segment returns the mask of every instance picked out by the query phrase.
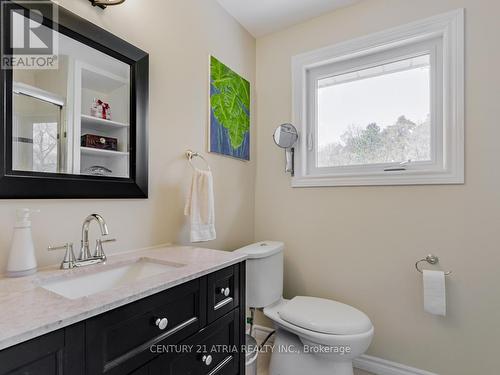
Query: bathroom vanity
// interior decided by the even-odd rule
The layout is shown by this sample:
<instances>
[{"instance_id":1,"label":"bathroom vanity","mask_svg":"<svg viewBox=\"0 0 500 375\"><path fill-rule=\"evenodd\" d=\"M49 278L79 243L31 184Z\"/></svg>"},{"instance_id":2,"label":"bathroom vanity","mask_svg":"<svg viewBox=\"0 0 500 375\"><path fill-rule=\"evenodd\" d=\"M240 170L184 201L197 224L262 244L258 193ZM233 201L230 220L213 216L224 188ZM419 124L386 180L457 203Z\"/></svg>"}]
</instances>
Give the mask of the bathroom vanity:
<instances>
[{"instance_id":1,"label":"bathroom vanity","mask_svg":"<svg viewBox=\"0 0 500 375\"><path fill-rule=\"evenodd\" d=\"M63 374L80 375L117 374L151 375L184 374L201 375L244 374L244 353L240 350L244 342L245 318L245 255L198 248L172 246L148 249L110 257L107 263L73 270L46 269L33 276L20 279L0 279L0 309L2 313L0 324L0 374L59 375Z\"/></svg>"}]
</instances>

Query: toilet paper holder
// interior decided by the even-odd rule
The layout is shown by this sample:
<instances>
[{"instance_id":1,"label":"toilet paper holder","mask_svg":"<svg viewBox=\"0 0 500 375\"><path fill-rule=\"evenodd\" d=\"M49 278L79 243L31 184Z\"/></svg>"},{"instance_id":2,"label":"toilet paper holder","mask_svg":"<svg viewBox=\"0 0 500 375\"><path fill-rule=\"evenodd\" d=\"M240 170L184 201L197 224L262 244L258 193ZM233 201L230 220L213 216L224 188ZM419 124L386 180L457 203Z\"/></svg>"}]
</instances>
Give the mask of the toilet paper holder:
<instances>
[{"instance_id":1,"label":"toilet paper holder","mask_svg":"<svg viewBox=\"0 0 500 375\"><path fill-rule=\"evenodd\" d=\"M419 264L422 262L426 262L432 265L435 265L439 263L439 257L435 255L431 254L430 254L425 257L426 258L421 259L415 263L415 268L416 268L418 272L423 273L423 271L419 268ZM446 273L445 271L445 276L451 275L452 271L447 271Z\"/></svg>"}]
</instances>

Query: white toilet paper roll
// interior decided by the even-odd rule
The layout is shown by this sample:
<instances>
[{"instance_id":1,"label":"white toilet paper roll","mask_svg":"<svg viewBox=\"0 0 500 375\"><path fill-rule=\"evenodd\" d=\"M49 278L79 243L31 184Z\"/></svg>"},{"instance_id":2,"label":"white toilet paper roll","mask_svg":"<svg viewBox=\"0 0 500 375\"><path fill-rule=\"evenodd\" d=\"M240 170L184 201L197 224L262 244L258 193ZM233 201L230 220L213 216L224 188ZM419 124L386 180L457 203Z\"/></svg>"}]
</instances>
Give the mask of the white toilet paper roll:
<instances>
[{"instance_id":1,"label":"white toilet paper roll","mask_svg":"<svg viewBox=\"0 0 500 375\"><path fill-rule=\"evenodd\" d=\"M423 279L424 301L424 308L426 312L436 315L442 316L446 316L446 300L445 279L445 275L443 271L423 270Z\"/></svg>"}]
</instances>

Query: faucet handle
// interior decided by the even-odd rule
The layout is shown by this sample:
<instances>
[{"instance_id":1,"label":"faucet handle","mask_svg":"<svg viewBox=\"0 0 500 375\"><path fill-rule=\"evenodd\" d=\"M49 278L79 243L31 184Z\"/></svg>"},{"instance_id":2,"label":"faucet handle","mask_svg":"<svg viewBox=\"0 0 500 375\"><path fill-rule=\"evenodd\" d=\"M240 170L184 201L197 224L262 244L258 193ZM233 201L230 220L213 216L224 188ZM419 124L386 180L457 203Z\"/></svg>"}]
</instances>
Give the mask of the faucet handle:
<instances>
[{"instance_id":1,"label":"faucet handle","mask_svg":"<svg viewBox=\"0 0 500 375\"><path fill-rule=\"evenodd\" d=\"M101 239L97 241L100 241L102 243L112 242L116 242L117 240L116 238L112 238L110 239Z\"/></svg>"},{"instance_id":2,"label":"faucet handle","mask_svg":"<svg viewBox=\"0 0 500 375\"><path fill-rule=\"evenodd\" d=\"M64 245L56 246L49 245L47 249L49 250L47 251L52 251L56 250L67 249L70 245L72 248L73 244L71 243L65 243Z\"/></svg>"},{"instance_id":3,"label":"faucet handle","mask_svg":"<svg viewBox=\"0 0 500 375\"><path fill-rule=\"evenodd\" d=\"M76 259L73 250L73 243L66 243L66 244L59 246L48 246L48 250L51 251L64 249L66 250L65 254L64 259L61 264L61 269L70 269L75 267Z\"/></svg>"},{"instance_id":4,"label":"faucet handle","mask_svg":"<svg viewBox=\"0 0 500 375\"><path fill-rule=\"evenodd\" d=\"M97 239L96 241L96 245L94 257L99 258L100 258L104 261L106 260L106 256L104 252L102 244L105 243L111 242L115 242L117 241L116 238L111 238L113 239Z\"/></svg>"}]
</instances>

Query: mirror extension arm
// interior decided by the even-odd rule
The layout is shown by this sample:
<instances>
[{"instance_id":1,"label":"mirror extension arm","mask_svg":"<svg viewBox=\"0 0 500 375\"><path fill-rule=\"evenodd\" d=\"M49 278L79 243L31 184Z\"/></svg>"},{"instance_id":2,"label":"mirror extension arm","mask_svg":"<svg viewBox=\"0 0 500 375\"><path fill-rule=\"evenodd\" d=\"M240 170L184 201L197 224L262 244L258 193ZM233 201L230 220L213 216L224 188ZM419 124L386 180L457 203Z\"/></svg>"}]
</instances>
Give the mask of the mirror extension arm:
<instances>
[{"instance_id":1,"label":"mirror extension arm","mask_svg":"<svg viewBox=\"0 0 500 375\"><path fill-rule=\"evenodd\" d=\"M277 127L273 135L274 143L279 147L285 149L286 164L285 169L286 173L290 172L292 177L294 176L294 160L295 150L294 146L298 139L298 133L296 128L292 124L286 123Z\"/></svg>"}]
</instances>

